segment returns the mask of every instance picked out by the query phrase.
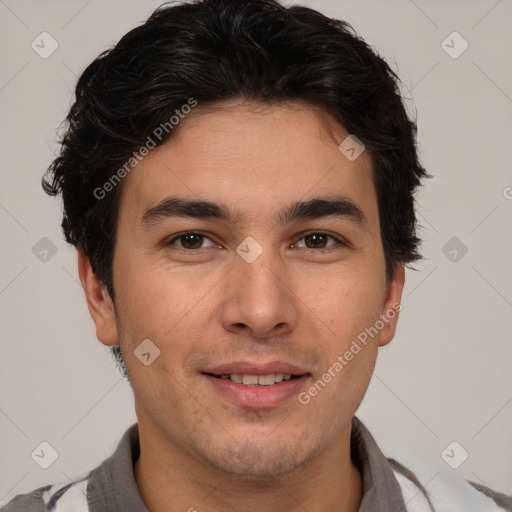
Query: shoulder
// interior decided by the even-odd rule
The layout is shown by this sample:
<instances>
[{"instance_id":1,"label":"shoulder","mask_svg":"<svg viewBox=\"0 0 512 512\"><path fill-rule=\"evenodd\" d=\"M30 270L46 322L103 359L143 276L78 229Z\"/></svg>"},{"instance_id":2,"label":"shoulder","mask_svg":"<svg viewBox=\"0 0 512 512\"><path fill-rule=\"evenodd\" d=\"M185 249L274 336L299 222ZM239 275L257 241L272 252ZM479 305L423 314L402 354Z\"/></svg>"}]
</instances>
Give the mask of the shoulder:
<instances>
[{"instance_id":1,"label":"shoulder","mask_svg":"<svg viewBox=\"0 0 512 512\"><path fill-rule=\"evenodd\" d=\"M43 512L51 510L57 512L71 510L74 512L89 512L86 495L88 479L86 478L71 483L44 486L25 494L18 495L6 504L0 507L1 512Z\"/></svg>"},{"instance_id":2,"label":"shoulder","mask_svg":"<svg viewBox=\"0 0 512 512\"><path fill-rule=\"evenodd\" d=\"M422 485L411 470L403 466L392 459L388 459L401 489L408 512L424 512L428 511L439 512L512 512L512 497L493 490L483 485L467 481L455 474L439 471L427 482Z\"/></svg>"},{"instance_id":3,"label":"shoulder","mask_svg":"<svg viewBox=\"0 0 512 512\"><path fill-rule=\"evenodd\" d=\"M46 510L46 506L43 500L43 495L52 486L47 486L36 489L29 493L19 495L14 498L5 505L0 502L0 510L3 512L37 512Z\"/></svg>"},{"instance_id":4,"label":"shoulder","mask_svg":"<svg viewBox=\"0 0 512 512\"><path fill-rule=\"evenodd\" d=\"M68 481L58 484L41 487L26 494L16 496L6 504L0 501L0 512L40 512L44 511L59 512L90 512L90 510L139 510L147 512L138 491L133 475L133 459L138 456L139 447L137 423L126 430L113 454L102 462L98 467L83 473L72 481Z\"/></svg>"}]
</instances>

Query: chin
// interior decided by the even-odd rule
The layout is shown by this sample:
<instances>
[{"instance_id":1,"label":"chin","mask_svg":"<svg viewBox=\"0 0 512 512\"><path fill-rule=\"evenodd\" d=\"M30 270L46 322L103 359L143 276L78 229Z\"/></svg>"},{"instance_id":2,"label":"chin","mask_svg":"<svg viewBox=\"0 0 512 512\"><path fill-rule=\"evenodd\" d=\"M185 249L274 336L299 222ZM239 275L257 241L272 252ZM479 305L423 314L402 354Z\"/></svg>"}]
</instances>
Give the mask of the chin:
<instances>
[{"instance_id":1,"label":"chin","mask_svg":"<svg viewBox=\"0 0 512 512\"><path fill-rule=\"evenodd\" d=\"M257 442L250 440L244 440L235 445L233 441L227 446L223 447L216 453L220 456L215 457L215 453L210 452L207 457L209 463L217 469L235 478L245 481L263 482L267 481L271 482L277 477L290 475L301 469L306 462L315 456L316 452L314 446L309 454L304 449L304 443L296 439L293 444L286 444L282 441L270 443L268 439Z\"/></svg>"}]
</instances>

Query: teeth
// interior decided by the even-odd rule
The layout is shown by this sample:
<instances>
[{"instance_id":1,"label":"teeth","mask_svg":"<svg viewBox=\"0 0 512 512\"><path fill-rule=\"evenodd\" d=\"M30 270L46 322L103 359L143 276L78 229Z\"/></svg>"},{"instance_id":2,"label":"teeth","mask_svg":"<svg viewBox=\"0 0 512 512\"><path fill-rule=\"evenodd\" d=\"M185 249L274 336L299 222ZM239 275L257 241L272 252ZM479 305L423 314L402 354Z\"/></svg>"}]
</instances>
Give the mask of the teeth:
<instances>
[{"instance_id":1,"label":"teeth","mask_svg":"<svg viewBox=\"0 0 512 512\"><path fill-rule=\"evenodd\" d=\"M242 384L242 375L240 374L232 374L228 377L230 377L231 381L236 382L234 383Z\"/></svg>"},{"instance_id":2,"label":"teeth","mask_svg":"<svg viewBox=\"0 0 512 512\"><path fill-rule=\"evenodd\" d=\"M275 374L270 374L266 375L262 375L258 376L257 380L259 385L267 386L275 383ZM245 380L244 383L245 385Z\"/></svg>"},{"instance_id":3,"label":"teeth","mask_svg":"<svg viewBox=\"0 0 512 512\"><path fill-rule=\"evenodd\" d=\"M240 384L248 385L253 386L267 386L282 382L284 380L290 380L292 376L291 374L278 373L274 373L263 375L237 374L235 373L233 374L225 374L220 376L221 379L229 379L233 382Z\"/></svg>"},{"instance_id":4,"label":"teeth","mask_svg":"<svg viewBox=\"0 0 512 512\"><path fill-rule=\"evenodd\" d=\"M245 385L257 385L259 379L257 375L245 375L245 373L242 377L242 383Z\"/></svg>"}]
</instances>

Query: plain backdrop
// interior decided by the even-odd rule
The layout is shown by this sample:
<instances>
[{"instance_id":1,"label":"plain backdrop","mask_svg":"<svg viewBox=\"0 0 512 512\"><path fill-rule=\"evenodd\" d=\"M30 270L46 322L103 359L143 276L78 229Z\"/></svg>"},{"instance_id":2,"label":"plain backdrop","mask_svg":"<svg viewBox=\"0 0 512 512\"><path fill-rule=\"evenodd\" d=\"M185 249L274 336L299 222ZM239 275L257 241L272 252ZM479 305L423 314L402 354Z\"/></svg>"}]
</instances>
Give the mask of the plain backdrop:
<instances>
[{"instance_id":1,"label":"plain backdrop","mask_svg":"<svg viewBox=\"0 0 512 512\"><path fill-rule=\"evenodd\" d=\"M440 472L448 471L512 494L512 221L512 77L510 53L512 46L512 2L491 0L303 0L305 4L347 21L386 59L401 77L410 112L418 116L420 159L434 178L426 182L417 199L425 259L407 272L402 311L395 341L381 351L374 376L358 414L374 435L385 453L414 468L426 487ZM141 22L161 3L156 1L98 0L1 0L0 5L0 126L1 156L0 219L2 238L0 274L0 307L2 334L0 365L0 501L43 485L67 481L91 469L111 454L125 429L135 421L131 388L121 377L107 351L97 340L77 276L76 251L62 240L60 201L44 195L39 180L58 150L56 131L71 105L77 77L92 59ZM44 440L53 446L59 457L48 469L39 468L30 455ZM59 47L45 59L30 46L47 31ZM449 445L448 453L459 462L468 453L468 457L456 470L448 466L441 455ZM38 249L49 240L55 248L43 262Z\"/></svg>"}]
</instances>

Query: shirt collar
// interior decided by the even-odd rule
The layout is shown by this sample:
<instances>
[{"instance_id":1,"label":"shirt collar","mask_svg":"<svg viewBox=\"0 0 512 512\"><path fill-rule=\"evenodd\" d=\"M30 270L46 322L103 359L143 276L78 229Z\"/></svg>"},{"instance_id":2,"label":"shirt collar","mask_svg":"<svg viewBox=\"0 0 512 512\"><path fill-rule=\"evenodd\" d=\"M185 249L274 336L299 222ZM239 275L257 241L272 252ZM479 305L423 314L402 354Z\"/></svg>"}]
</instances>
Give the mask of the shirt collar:
<instances>
[{"instance_id":1,"label":"shirt collar","mask_svg":"<svg viewBox=\"0 0 512 512\"><path fill-rule=\"evenodd\" d=\"M378 446L375 440L368 430L358 418L354 417L352 422L351 449L352 459L362 474L363 496L358 512L371 512L377 510L381 512L390 512L405 511L406 507L399 484L388 461Z\"/></svg>"},{"instance_id":2,"label":"shirt collar","mask_svg":"<svg viewBox=\"0 0 512 512\"><path fill-rule=\"evenodd\" d=\"M87 490L87 498L89 506L89 512L148 512L136 485L133 469L134 464L139 457L140 452L138 424L134 423L124 434L112 456L107 459L90 474Z\"/></svg>"}]
</instances>

